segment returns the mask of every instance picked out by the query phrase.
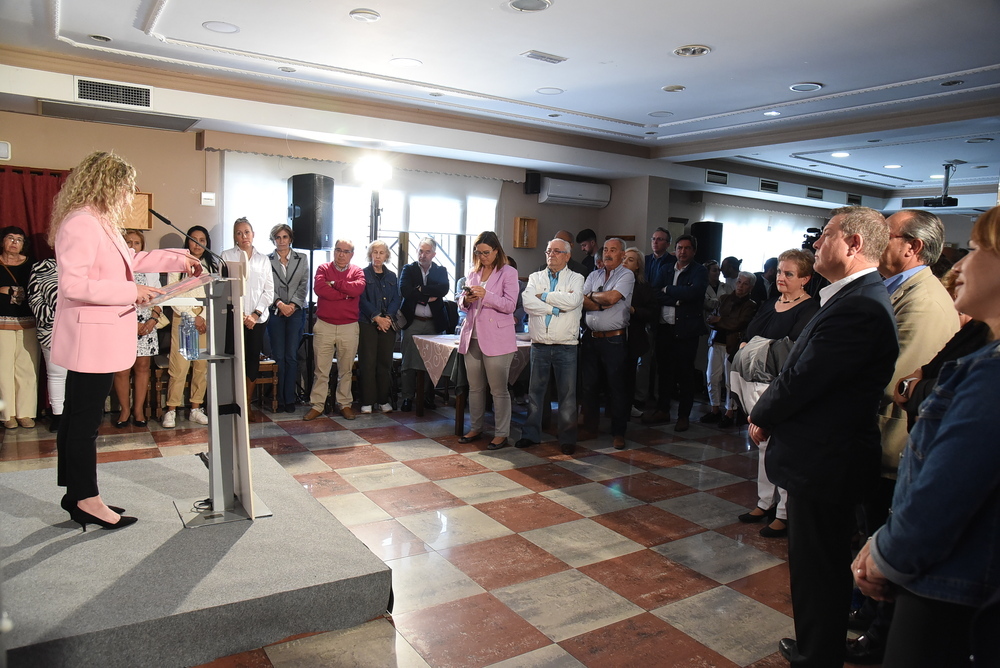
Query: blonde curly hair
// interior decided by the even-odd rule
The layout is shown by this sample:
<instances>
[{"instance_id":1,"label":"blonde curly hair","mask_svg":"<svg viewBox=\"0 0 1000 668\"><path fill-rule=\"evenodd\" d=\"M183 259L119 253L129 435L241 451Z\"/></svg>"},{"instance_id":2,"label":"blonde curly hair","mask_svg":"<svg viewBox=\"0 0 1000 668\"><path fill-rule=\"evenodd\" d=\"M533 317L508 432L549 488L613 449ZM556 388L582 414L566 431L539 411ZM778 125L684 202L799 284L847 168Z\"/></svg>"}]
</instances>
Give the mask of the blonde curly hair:
<instances>
[{"instance_id":1,"label":"blonde curly hair","mask_svg":"<svg viewBox=\"0 0 1000 668\"><path fill-rule=\"evenodd\" d=\"M104 223L120 231L124 230L125 218L131 206L135 192L136 169L115 153L99 151L89 155L74 168L55 199L48 238L50 245L54 246L57 233L62 223L71 212L84 208L90 208L103 219Z\"/></svg>"}]
</instances>

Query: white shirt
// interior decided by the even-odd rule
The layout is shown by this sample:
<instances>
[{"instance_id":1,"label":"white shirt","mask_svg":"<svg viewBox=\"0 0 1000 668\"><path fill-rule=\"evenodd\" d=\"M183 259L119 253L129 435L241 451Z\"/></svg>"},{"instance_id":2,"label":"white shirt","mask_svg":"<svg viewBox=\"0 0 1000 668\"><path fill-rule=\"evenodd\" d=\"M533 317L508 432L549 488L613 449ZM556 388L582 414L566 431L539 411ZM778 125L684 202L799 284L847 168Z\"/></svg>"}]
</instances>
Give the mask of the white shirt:
<instances>
[{"instance_id":1,"label":"white shirt","mask_svg":"<svg viewBox=\"0 0 1000 668\"><path fill-rule=\"evenodd\" d=\"M259 323L266 322L269 316L269 307L274 299L273 274L268 256L253 248L248 262L243 251L237 247L224 250L221 254L222 259L228 262L247 262L247 273L242 306L243 315L249 315L256 310L260 312Z\"/></svg>"},{"instance_id":2,"label":"white shirt","mask_svg":"<svg viewBox=\"0 0 1000 668\"><path fill-rule=\"evenodd\" d=\"M820 307L824 306L827 302L843 288L851 282L865 275L876 271L878 267L872 267L854 273L826 286L819 291Z\"/></svg>"},{"instance_id":3,"label":"white shirt","mask_svg":"<svg viewBox=\"0 0 1000 668\"><path fill-rule=\"evenodd\" d=\"M414 314L419 317L428 318L432 317L432 313L429 304L423 304L417 303L415 306ZM422 282L425 287L427 283L427 279L431 265L425 270L418 262L418 266L422 273Z\"/></svg>"}]
</instances>

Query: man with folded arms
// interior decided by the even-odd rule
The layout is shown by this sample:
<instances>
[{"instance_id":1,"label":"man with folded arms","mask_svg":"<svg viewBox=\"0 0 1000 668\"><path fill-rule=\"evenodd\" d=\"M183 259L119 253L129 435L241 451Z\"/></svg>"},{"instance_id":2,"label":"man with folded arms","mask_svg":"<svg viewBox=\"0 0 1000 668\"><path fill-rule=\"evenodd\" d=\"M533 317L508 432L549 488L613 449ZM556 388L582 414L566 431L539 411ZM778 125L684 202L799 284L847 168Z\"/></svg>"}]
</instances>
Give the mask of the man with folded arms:
<instances>
[{"instance_id":1,"label":"man with folded arms","mask_svg":"<svg viewBox=\"0 0 1000 668\"><path fill-rule=\"evenodd\" d=\"M519 448L531 447L540 441L543 408L551 371L555 378L559 408L559 440L563 454L574 454L576 441L576 380L580 317L582 312L584 276L568 268L572 245L563 239L553 239L546 247L547 269L531 274L522 297L524 308L529 316L529 329L532 341L531 352L528 414L522 432L522 437L515 445Z\"/></svg>"}]
</instances>

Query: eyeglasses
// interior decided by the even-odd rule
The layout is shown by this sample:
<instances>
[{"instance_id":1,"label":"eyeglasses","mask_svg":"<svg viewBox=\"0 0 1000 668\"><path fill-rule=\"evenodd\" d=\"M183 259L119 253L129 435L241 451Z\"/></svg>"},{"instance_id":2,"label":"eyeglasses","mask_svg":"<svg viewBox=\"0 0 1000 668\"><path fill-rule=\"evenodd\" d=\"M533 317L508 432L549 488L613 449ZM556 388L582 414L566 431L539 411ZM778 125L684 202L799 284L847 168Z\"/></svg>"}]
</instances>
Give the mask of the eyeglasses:
<instances>
[{"instance_id":1,"label":"eyeglasses","mask_svg":"<svg viewBox=\"0 0 1000 668\"><path fill-rule=\"evenodd\" d=\"M335 252L337 253L346 254L353 254L355 250L351 249L347 249L335 248Z\"/></svg>"},{"instance_id":2,"label":"eyeglasses","mask_svg":"<svg viewBox=\"0 0 1000 668\"><path fill-rule=\"evenodd\" d=\"M8 241L19 244L23 244L25 241L23 237L16 236L12 235L7 235L4 239L4 241Z\"/></svg>"},{"instance_id":3,"label":"eyeglasses","mask_svg":"<svg viewBox=\"0 0 1000 668\"><path fill-rule=\"evenodd\" d=\"M547 249L543 252L547 255L555 255L567 253L567 251L551 249Z\"/></svg>"},{"instance_id":4,"label":"eyeglasses","mask_svg":"<svg viewBox=\"0 0 1000 668\"><path fill-rule=\"evenodd\" d=\"M481 251L477 250L473 251L473 255L483 257L487 256L495 252L494 248L489 250L485 251Z\"/></svg>"}]
</instances>

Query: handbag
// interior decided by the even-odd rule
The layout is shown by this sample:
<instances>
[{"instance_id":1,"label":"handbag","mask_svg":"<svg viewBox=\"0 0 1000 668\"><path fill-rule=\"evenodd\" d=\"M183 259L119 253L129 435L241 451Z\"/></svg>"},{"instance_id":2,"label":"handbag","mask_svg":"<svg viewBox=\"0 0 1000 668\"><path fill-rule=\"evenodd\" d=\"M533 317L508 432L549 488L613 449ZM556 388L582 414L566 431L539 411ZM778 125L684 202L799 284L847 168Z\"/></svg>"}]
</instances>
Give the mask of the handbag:
<instances>
[{"instance_id":1,"label":"handbag","mask_svg":"<svg viewBox=\"0 0 1000 668\"><path fill-rule=\"evenodd\" d=\"M398 310L394 315L390 316L391 326L394 331L400 331L406 328L406 319L403 314L402 310Z\"/></svg>"}]
</instances>

